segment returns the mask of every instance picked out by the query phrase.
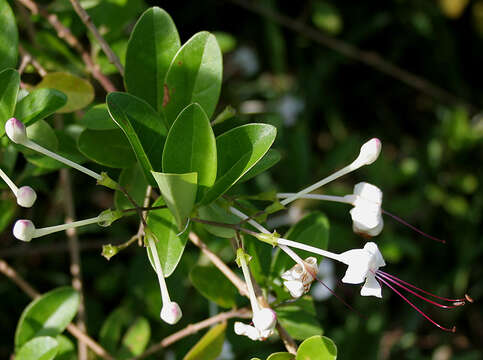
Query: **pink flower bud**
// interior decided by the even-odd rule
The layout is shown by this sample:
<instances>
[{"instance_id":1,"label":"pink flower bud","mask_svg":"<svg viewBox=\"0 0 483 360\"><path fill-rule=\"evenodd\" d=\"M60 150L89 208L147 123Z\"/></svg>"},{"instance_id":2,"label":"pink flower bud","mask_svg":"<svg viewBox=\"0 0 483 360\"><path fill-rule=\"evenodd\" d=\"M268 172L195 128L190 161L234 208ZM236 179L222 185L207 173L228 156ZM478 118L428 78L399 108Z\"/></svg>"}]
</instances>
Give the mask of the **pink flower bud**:
<instances>
[{"instance_id":1,"label":"pink flower bud","mask_svg":"<svg viewBox=\"0 0 483 360\"><path fill-rule=\"evenodd\" d=\"M180 320L182 316L182 312L179 306L176 302L170 302L168 303L163 305L160 315L161 319L167 323L171 325L175 324Z\"/></svg>"},{"instance_id":2,"label":"pink flower bud","mask_svg":"<svg viewBox=\"0 0 483 360\"><path fill-rule=\"evenodd\" d=\"M26 129L23 123L15 118L11 118L6 122L5 127L5 131L10 140L14 142L14 143L21 144L25 143L28 139L27 136Z\"/></svg>"},{"instance_id":3,"label":"pink flower bud","mask_svg":"<svg viewBox=\"0 0 483 360\"><path fill-rule=\"evenodd\" d=\"M25 207L27 208L32 207L36 200L37 196L35 191L29 186L24 186L20 188L19 187L17 194L16 193L17 198L17 202L19 206Z\"/></svg>"},{"instance_id":4,"label":"pink flower bud","mask_svg":"<svg viewBox=\"0 0 483 360\"><path fill-rule=\"evenodd\" d=\"M377 138L372 138L372 139L368 141L361 146L360 153L358 157L358 160L362 161L363 164L366 165L372 164L375 160L376 161L380 153L382 146L381 141Z\"/></svg>"},{"instance_id":5,"label":"pink flower bud","mask_svg":"<svg viewBox=\"0 0 483 360\"><path fill-rule=\"evenodd\" d=\"M18 239L22 241L29 242L32 238L35 232L35 227L33 223L29 220L18 220L15 224L13 230L13 235Z\"/></svg>"}]
</instances>

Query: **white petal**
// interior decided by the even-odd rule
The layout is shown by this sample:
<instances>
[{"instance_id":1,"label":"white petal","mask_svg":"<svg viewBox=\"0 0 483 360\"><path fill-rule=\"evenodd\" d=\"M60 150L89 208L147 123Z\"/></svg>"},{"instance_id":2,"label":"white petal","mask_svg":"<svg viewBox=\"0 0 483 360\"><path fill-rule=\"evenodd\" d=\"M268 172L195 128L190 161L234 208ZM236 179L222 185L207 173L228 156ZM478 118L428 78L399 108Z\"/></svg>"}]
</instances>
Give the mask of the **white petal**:
<instances>
[{"instance_id":1,"label":"white petal","mask_svg":"<svg viewBox=\"0 0 483 360\"><path fill-rule=\"evenodd\" d=\"M304 293L304 286L302 282L300 281L294 280L290 280L292 281L286 281L285 280L284 285L288 290L290 294L293 298L297 298L301 297Z\"/></svg>"},{"instance_id":2,"label":"white petal","mask_svg":"<svg viewBox=\"0 0 483 360\"><path fill-rule=\"evenodd\" d=\"M355 284L362 283L366 276L369 269L369 265L370 257L367 251L363 249L354 249L345 252L341 254L341 261L349 266L342 281L342 282L346 283Z\"/></svg>"},{"instance_id":3,"label":"white petal","mask_svg":"<svg viewBox=\"0 0 483 360\"><path fill-rule=\"evenodd\" d=\"M254 312L253 318L253 322L256 328L260 331L270 330L274 328L277 322L277 317L275 311L269 308L263 308L255 313Z\"/></svg>"},{"instance_id":4,"label":"white petal","mask_svg":"<svg viewBox=\"0 0 483 360\"><path fill-rule=\"evenodd\" d=\"M292 269L290 269L281 274L281 278L284 280L290 281L295 279L293 277L292 274Z\"/></svg>"},{"instance_id":5,"label":"white petal","mask_svg":"<svg viewBox=\"0 0 483 360\"><path fill-rule=\"evenodd\" d=\"M378 248L377 244L373 242L369 242L365 244L364 249L370 254L371 258L371 265L370 267L374 270L378 270L375 268L378 268L386 265L382 255Z\"/></svg>"},{"instance_id":6,"label":"white petal","mask_svg":"<svg viewBox=\"0 0 483 360\"><path fill-rule=\"evenodd\" d=\"M358 195L361 198L371 202L375 204L381 205L382 201L383 194L381 190L376 186L368 183L366 182L360 182L353 187L354 195Z\"/></svg>"},{"instance_id":7,"label":"white petal","mask_svg":"<svg viewBox=\"0 0 483 360\"><path fill-rule=\"evenodd\" d=\"M382 298L382 292L381 287L379 283L375 278L375 276L371 274L372 275L368 275L365 283L361 289L361 293L360 291L361 296L374 296L380 298Z\"/></svg>"}]
</instances>

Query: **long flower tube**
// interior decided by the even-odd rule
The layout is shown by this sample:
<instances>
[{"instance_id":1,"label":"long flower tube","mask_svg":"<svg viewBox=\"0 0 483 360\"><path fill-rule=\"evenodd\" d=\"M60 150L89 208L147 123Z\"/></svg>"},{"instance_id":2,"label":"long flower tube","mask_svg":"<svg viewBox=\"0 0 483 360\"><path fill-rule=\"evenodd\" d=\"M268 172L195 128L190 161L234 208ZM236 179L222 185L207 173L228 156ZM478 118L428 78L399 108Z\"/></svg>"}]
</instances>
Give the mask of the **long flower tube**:
<instances>
[{"instance_id":1,"label":"long flower tube","mask_svg":"<svg viewBox=\"0 0 483 360\"><path fill-rule=\"evenodd\" d=\"M1 168L0 171L0 176L5 182L17 198L17 204L23 207L27 208L32 207L36 200L37 196L35 191L29 186L23 186L19 188L14 183Z\"/></svg>"}]
</instances>

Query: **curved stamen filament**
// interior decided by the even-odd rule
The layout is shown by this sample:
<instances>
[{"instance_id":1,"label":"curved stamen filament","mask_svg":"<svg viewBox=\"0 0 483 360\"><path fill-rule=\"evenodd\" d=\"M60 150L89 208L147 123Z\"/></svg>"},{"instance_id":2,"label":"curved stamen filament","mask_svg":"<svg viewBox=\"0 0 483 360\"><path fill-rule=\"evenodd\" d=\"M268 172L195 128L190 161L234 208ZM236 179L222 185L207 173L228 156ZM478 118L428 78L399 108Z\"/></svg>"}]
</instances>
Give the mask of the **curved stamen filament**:
<instances>
[{"instance_id":1,"label":"curved stamen filament","mask_svg":"<svg viewBox=\"0 0 483 360\"><path fill-rule=\"evenodd\" d=\"M445 301L455 303L465 302L466 298L453 299L442 297L429 292L424 290L393 275L385 272L381 270L377 270L376 274L379 275L384 275L391 278L397 282L401 283L421 292L432 297Z\"/></svg>"},{"instance_id":2,"label":"curved stamen filament","mask_svg":"<svg viewBox=\"0 0 483 360\"><path fill-rule=\"evenodd\" d=\"M423 296L403 285L396 280L392 279L392 278L381 273L378 275L384 278L399 287L407 291L417 297L438 307L443 308L450 309L455 308L461 306L465 304L465 302L456 302L452 305L444 305L427 298Z\"/></svg>"},{"instance_id":3,"label":"curved stamen filament","mask_svg":"<svg viewBox=\"0 0 483 360\"><path fill-rule=\"evenodd\" d=\"M456 330L456 328L455 327L449 328L444 327L433 320L418 307L412 303L409 299L402 294L390 284L385 280L380 275L376 274L376 279L381 282L387 286L398 295L414 309L421 315L429 321L434 325L443 330L449 332L453 332L453 334Z\"/></svg>"}]
</instances>

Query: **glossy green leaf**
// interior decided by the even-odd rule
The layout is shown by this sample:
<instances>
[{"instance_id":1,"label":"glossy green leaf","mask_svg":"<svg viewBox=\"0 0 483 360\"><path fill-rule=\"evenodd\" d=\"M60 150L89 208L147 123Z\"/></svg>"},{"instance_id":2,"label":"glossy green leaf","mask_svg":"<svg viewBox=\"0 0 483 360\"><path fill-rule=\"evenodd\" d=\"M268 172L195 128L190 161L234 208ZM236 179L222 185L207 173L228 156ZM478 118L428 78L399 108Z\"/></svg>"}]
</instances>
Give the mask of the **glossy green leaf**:
<instances>
[{"instance_id":1,"label":"glossy green leaf","mask_svg":"<svg viewBox=\"0 0 483 360\"><path fill-rule=\"evenodd\" d=\"M162 168L162 155L165 139L167 134L167 130L159 114L146 102L130 94L117 92L108 94L106 100L111 117L124 132L130 143L148 181L152 185L156 185L150 171L160 171Z\"/></svg>"},{"instance_id":2,"label":"glossy green leaf","mask_svg":"<svg viewBox=\"0 0 483 360\"><path fill-rule=\"evenodd\" d=\"M174 23L171 18L164 10L157 7L152 7L144 12L136 24L131 34L128 44L126 56L125 77L126 88L128 92L144 100L154 108L160 111L162 107L164 96L164 81L166 73L173 58L180 47L180 41L178 33Z\"/></svg>"},{"instance_id":3,"label":"glossy green leaf","mask_svg":"<svg viewBox=\"0 0 483 360\"><path fill-rule=\"evenodd\" d=\"M100 345L106 349L109 353L113 354L117 351L118 347L121 337L123 329L127 327L131 321L132 321L133 317L129 310L125 307L118 307L110 313L102 325L99 336Z\"/></svg>"},{"instance_id":4,"label":"glossy green leaf","mask_svg":"<svg viewBox=\"0 0 483 360\"><path fill-rule=\"evenodd\" d=\"M293 304L284 306L277 308L277 316L278 320L281 324L294 339L299 340L303 340L311 336L318 335L322 335L323 331L316 317L315 311L308 311L299 304L300 300Z\"/></svg>"},{"instance_id":5,"label":"glossy green leaf","mask_svg":"<svg viewBox=\"0 0 483 360\"><path fill-rule=\"evenodd\" d=\"M14 68L17 66L18 48L18 32L14 15L7 0L0 0L0 72L6 68Z\"/></svg>"},{"instance_id":6,"label":"glossy green leaf","mask_svg":"<svg viewBox=\"0 0 483 360\"><path fill-rule=\"evenodd\" d=\"M117 168L131 168L136 162L136 158L128 141L125 135L120 129L106 130L100 131L87 129L82 132L78 140L78 145L80 152L88 158L102 165Z\"/></svg>"},{"instance_id":7,"label":"glossy green leaf","mask_svg":"<svg viewBox=\"0 0 483 360\"><path fill-rule=\"evenodd\" d=\"M231 34L224 32L218 31L220 32L214 32L213 35L215 35L217 41L223 54L231 51L235 49L237 42L236 38Z\"/></svg>"},{"instance_id":8,"label":"glossy green leaf","mask_svg":"<svg viewBox=\"0 0 483 360\"><path fill-rule=\"evenodd\" d=\"M67 102L67 97L60 91L52 89L38 89L33 91L19 101L16 107L14 116L19 119L27 126L52 114L64 106Z\"/></svg>"},{"instance_id":9,"label":"glossy green leaf","mask_svg":"<svg viewBox=\"0 0 483 360\"><path fill-rule=\"evenodd\" d=\"M66 72L55 72L53 73L48 73L36 87L37 89L44 88L50 88L58 90L65 94L67 97L67 104L58 111L60 113L67 113L82 109L91 103L94 98L94 89L90 82L84 79Z\"/></svg>"},{"instance_id":10,"label":"glossy green leaf","mask_svg":"<svg viewBox=\"0 0 483 360\"><path fill-rule=\"evenodd\" d=\"M20 82L20 75L16 70L12 69L7 69L0 72L0 137L4 135L5 131L5 123L13 116L15 109ZM1 4L6 0L0 0L0 4ZM0 7L5 6L9 5L0 5Z\"/></svg>"},{"instance_id":11,"label":"glossy green leaf","mask_svg":"<svg viewBox=\"0 0 483 360\"><path fill-rule=\"evenodd\" d=\"M197 265L192 268L189 275L191 282L200 293L208 299L225 308L231 308L236 306L236 297L238 292L234 285L214 266L201 266Z\"/></svg>"},{"instance_id":12,"label":"glossy green leaf","mask_svg":"<svg viewBox=\"0 0 483 360\"><path fill-rule=\"evenodd\" d=\"M204 110L210 119L217 105L221 87L222 77L222 58L221 51L215 37L211 34L207 32L199 32L186 42L178 52L172 62L166 75L165 85L167 93L164 100L163 107L167 122L171 126L181 111L187 106L192 103L198 103Z\"/></svg>"},{"instance_id":13,"label":"glossy green leaf","mask_svg":"<svg viewBox=\"0 0 483 360\"><path fill-rule=\"evenodd\" d=\"M15 336L15 348L17 349L34 337L45 336L57 336L62 332L72 320L77 312L79 303L79 294L72 287L62 287L49 292L36 299L27 306L23 312L17 325Z\"/></svg>"},{"instance_id":14,"label":"glossy green leaf","mask_svg":"<svg viewBox=\"0 0 483 360\"><path fill-rule=\"evenodd\" d=\"M151 335L151 331L150 326L148 320L140 316L128 329L125 334L123 338L121 343L121 347L116 357L118 359L128 359L132 357L137 356L143 353L149 341Z\"/></svg>"},{"instance_id":15,"label":"glossy green leaf","mask_svg":"<svg viewBox=\"0 0 483 360\"><path fill-rule=\"evenodd\" d=\"M270 355L267 359L268 360L294 360L295 358L295 356L294 355L287 352L278 352Z\"/></svg>"},{"instance_id":16,"label":"glossy green leaf","mask_svg":"<svg viewBox=\"0 0 483 360\"><path fill-rule=\"evenodd\" d=\"M191 104L184 109L179 115L169 131L164 148L163 157L163 172L168 173L179 173L198 172L198 199L210 187L214 184L216 178L217 166L217 154L215 137L208 118L202 108L197 104Z\"/></svg>"},{"instance_id":17,"label":"glossy green leaf","mask_svg":"<svg viewBox=\"0 0 483 360\"><path fill-rule=\"evenodd\" d=\"M148 212L147 223L150 229L156 236L158 240L156 244L159 260L165 276L166 278L172 274L181 258L188 238L188 230L179 236L176 236L179 232L175 219L168 209L161 209ZM159 206L164 204L163 199L159 198L151 206ZM148 249L148 255L154 270L154 265L152 261L152 257Z\"/></svg>"},{"instance_id":18,"label":"glossy green leaf","mask_svg":"<svg viewBox=\"0 0 483 360\"><path fill-rule=\"evenodd\" d=\"M225 337L225 333L227 324L224 322L213 327L205 334L185 356L182 360L216 360L221 352Z\"/></svg>"},{"instance_id":19,"label":"glossy green leaf","mask_svg":"<svg viewBox=\"0 0 483 360\"><path fill-rule=\"evenodd\" d=\"M212 203L205 206L201 206L198 210L199 216L201 219L211 221L224 223L231 224L236 224L240 222L241 219L230 213L217 203ZM226 238L231 238L235 236L235 230L229 228L225 228L211 225L203 224L207 231L216 236Z\"/></svg>"},{"instance_id":20,"label":"glossy green leaf","mask_svg":"<svg viewBox=\"0 0 483 360\"><path fill-rule=\"evenodd\" d=\"M81 123L87 128L93 130L110 130L119 128L117 124L113 121L110 115L106 104L100 104L94 106L88 110L80 120Z\"/></svg>"},{"instance_id":21,"label":"glossy green leaf","mask_svg":"<svg viewBox=\"0 0 483 360\"><path fill-rule=\"evenodd\" d=\"M77 360L77 352L74 343L67 337L63 335L57 335L56 339L58 343L58 351L55 360Z\"/></svg>"},{"instance_id":22,"label":"glossy green leaf","mask_svg":"<svg viewBox=\"0 0 483 360\"><path fill-rule=\"evenodd\" d=\"M26 343L20 348L15 357L16 360L49 360L54 359L58 351L58 342L54 338L47 336L39 336L41 337L36 337Z\"/></svg>"},{"instance_id":23,"label":"glossy green leaf","mask_svg":"<svg viewBox=\"0 0 483 360\"><path fill-rule=\"evenodd\" d=\"M330 228L329 221L325 214L318 212L314 212L307 215L295 225L291 227L284 237L288 239L309 245L323 249L327 249L329 241L329 230ZM272 261L272 272L273 276L278 277L281 273L290 268L294 265L293 260L284 253L278 250ZM319 265L323 257L312 253L300 250L298 253L303 259L310 256L316 257Z\"/></svg>"},{"instance_id":24,"label":"glossy green leaf","mask_svg":"<svg viewBox=\"0 0 483 360\"><path fill-rule=\"evenodd\" d=\"M183 229L190 214L194 206L197 192L197 173L171 174L152 172L153 176L157 183L166 204L176 220L179 230Z\"/></svg>"},{"instance_id":25,"label":"glossy green leaf","mask_svg":"<svg viewBox=\"0 0 483 360\"><path fill-rule=\"evenodd\" d=\"M248 171L239 181L239 183L245 182L262 173L278 163L281 159L281 155L279 151L273 149L269 149L268 151L259 162Z\"/></svg>"},{"instance_id":26,"label":"glossy green leaf","mask_svg":"<svg viewBox=\"0 0 483 360\"><path fill-rule=\"evenodd\" d=\"M126 189L126 190L131 196L138 204L143 204L148 184L146 180L138 163L136 163L131 168L123 169L117 182ZM131 203L122 192L116 190L114 198L114 202L117 209L121 210L131 208L134 206Z\"/></svg>"},{"instance_id":27,"label":"glossy green leaf","mask_svg":"<svg viewBox=\"0 0 483 360\"><path fill-rule=\"evenodd\" d=\"M314 336L309 338L302 342L298 349L296 356L296 360L335 360L337 357L337 348L334 342L330 338L323 336Z\"/></svg>"},{"instance_id":28,"label":"glossy green leaf","mask_svg":"<svg viewBox=\"0 0 483 360\"><path fill-rule=\"evenodd\" d=\"M221 135L216 138L216 143L218 158L218 174L215 183L202 199L202 203L207 204L211 202L223 194L256 164L265 154L269 149L276 137L276 128L270 125L264 124L247 124L231 130Z\"/></svg>"},{"instance_id":29,"label":"glossy green leaf","mask_svg":"<svg viewBox=\"0 0 483 360\"><path fill-rule=\"evenodd\" d=\"M16 213L17 207L16 201L15 201L13 197L12 199L0 199L0 234L8 226L11 224L11 221Z\"/></svg>"}]
</instances>

